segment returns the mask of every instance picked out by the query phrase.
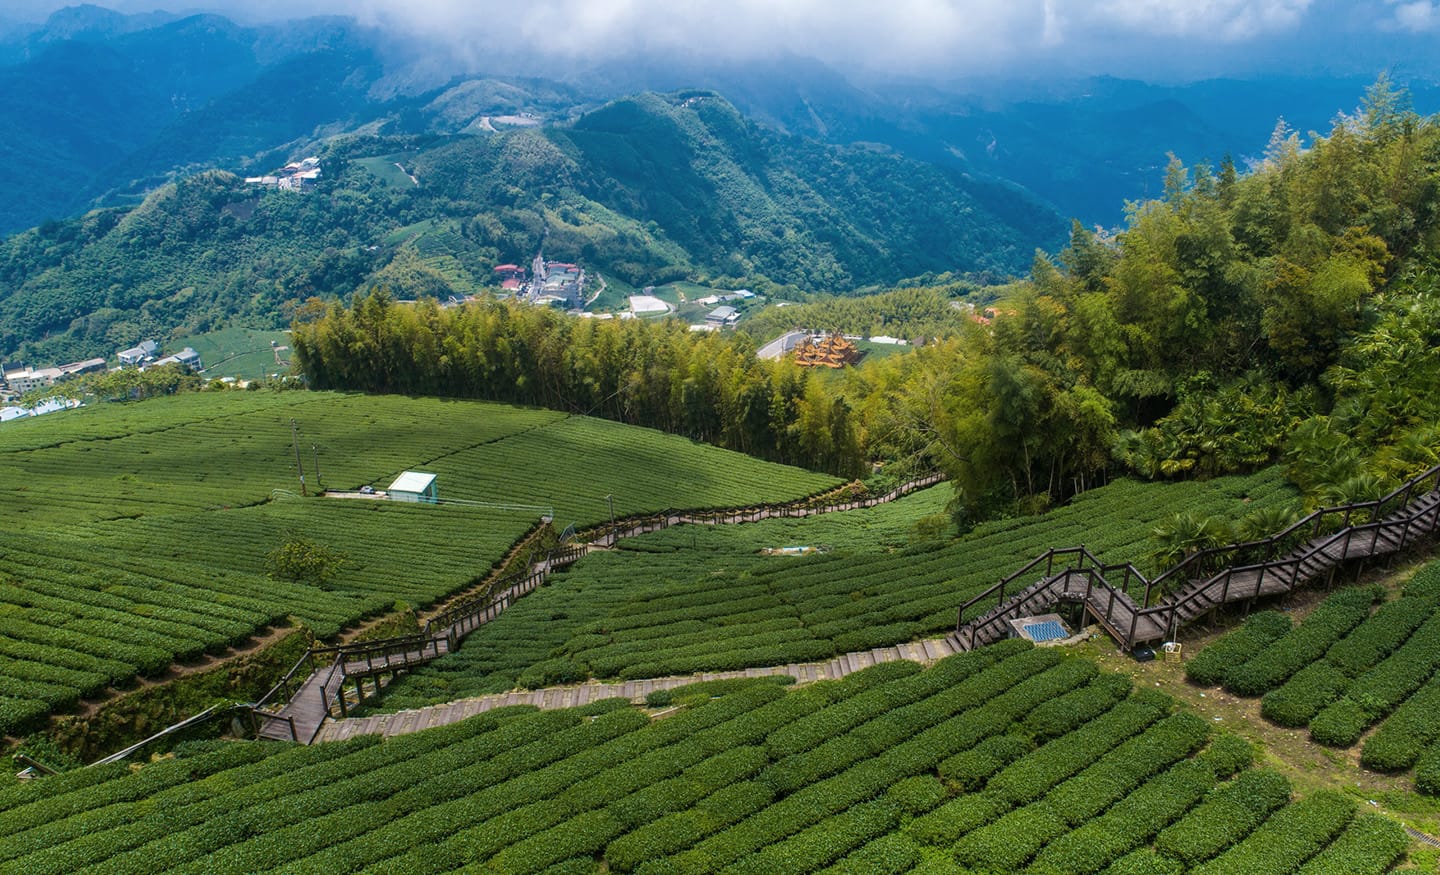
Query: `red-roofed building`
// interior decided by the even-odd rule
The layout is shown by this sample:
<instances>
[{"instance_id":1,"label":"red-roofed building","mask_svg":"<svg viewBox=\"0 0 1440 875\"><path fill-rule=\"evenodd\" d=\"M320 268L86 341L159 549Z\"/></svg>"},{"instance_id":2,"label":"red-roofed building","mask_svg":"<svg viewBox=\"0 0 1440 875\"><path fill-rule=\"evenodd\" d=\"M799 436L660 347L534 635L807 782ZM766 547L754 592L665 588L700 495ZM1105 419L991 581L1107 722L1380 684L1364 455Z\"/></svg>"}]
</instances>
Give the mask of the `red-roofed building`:
<instances>
[{"instance_id":1,"label":"red-roofed building","mask_svg":"<svg viewBox=\"0 0 1440 875\"><path fill-rule=\"evenodd\" d=\"M525 282L525 269L513 264L502 264L493 269L500 280L502 289L510 290L517 289Z\"/></svg>"}]
</instances>

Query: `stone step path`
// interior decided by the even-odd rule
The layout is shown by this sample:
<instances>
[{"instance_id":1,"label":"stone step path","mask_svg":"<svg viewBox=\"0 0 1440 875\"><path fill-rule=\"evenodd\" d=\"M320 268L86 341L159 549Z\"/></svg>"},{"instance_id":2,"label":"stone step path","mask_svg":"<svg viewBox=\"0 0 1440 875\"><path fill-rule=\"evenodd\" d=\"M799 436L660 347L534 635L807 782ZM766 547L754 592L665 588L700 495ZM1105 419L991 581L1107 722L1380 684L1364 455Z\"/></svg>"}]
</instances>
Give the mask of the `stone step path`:
<instances>
[{"instance_id":1,"label":"stone step path","mask_svg":"<svg viewBox=\"0 0 1440 875\"><path fill-rule=\"evenodd\" d=\"M517 705L529 705L544 709L558 709L582 706L603 699L620 697L641 704L650 693L703 681L790 675L800 684L837 679L880 663L907 660L928 664L955 653L956 649L946 638L939 638L842 654L826 661L783 665L619 682L597 682L494 694L393 713L327 721L320 729L315 742L338 741L363 735L379 734L386 737L406 734L457 722L490 710Z\"/></svg>"}]
</instances>

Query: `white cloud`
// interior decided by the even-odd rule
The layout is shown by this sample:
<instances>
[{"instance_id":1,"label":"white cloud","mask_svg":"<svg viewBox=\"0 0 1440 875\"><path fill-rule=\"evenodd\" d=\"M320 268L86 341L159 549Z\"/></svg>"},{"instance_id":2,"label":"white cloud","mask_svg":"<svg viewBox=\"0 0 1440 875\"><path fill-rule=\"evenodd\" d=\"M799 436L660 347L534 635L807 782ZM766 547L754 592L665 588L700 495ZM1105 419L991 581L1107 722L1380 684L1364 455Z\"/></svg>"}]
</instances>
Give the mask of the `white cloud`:
<instances>
[{"instance_id":1,"label":"white cloud","mask_svg":"<svg viewBox=\"0 0 1440 875\"><path fill-rule=\"evenodd\" d=\"M1412 33L1425 33L1440 28L1440 4L1423 0L1416 0L1416 2L1397 2L1397 0L1389 0L1393 7L1393 17L1389 23L1394 28Z\"/></svg>"},{"instance_id":2,"label":"white cloud","mask_svg":"<svg viewBox=\"0 0 1440 875\"><path fill-rule=\"evenodd\" d=\"M358 13L367 20L410 28L430 35L476 41L515 41L559 57L614 58L647 51L679 51L707 56L744 57L784 51L813 55L835 65L896 69L981 65L1063 48L1074 42L1094 43L1149 37L1183 38L1204 42L1239 42L1292 28L1302 19L1312 0L782 0L711 0L534 0L525 4L498 0L361 0Z\"/></svg>"},{"instance_id":3,"label":"white cloud","mask_svg":"<svg viewBox=\"0 0 1440 875\"><path fill-rule=\"evenodd\" d=\"M1159 40L1180 40L1192 45L1238 44L1295 29L1309 10L1313 0L211 0L202 2L247 20L324 13L352 15L371 23L397 27L445 41L462 55L481 58L516 49L529 56L579 60L623 60L653 52L712 58L744 58L784 52L813 56L840 69L864 68L915 72L936 69L983 70L1043 56L1090 52L1125 57L1154 52ZM1435 4L1423 0L1396 6L1394 15L1413 26L1434 18ZM114 6L130 11L158 6L157 0L109 0ZM46 0L8 0L12 2L45 4Z\"/></svg>"},{"instance_id":4,"label":"white cloud","mask_svg":"<svg viewBox=\"0 0 1440 875\"><path fill-rule=\"evenodd\" d=\"M1210 40L1240 41L1292 28L1299 23L1311 4L1311 0L1191 0L1187 2L1172 0L1103 0L1097 3L1087 3L1083 0L1071 0L1078 16L1084 16L1100 28L1114 26L1139 33Z\"/></svg>"}]
</instances>

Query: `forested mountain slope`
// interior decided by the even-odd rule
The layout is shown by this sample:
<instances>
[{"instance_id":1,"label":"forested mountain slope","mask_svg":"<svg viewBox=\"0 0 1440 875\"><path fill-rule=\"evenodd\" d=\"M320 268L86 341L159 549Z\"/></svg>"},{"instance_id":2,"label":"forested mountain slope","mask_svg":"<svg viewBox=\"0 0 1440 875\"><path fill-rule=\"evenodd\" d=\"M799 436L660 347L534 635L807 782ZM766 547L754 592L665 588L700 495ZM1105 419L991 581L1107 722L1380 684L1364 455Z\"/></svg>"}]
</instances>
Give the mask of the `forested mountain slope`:
<instances>
[{"instance_id":1,"label":"forested mountain slope","mask_svg":"<svg viewBox=\"0 0 1440 875\"><path fill-rule=\"evenodd\" d=\"M1252 470L1285 456L1296 481L1316 500L1331 505L1371 499L1440 459L1433 388L1440 370L1434 339L1439 336L1440 124L1407 108L1405 97L1382 78L1357 110L1309 144L1281 133L1254 172L1170 164L1164 198L1130 206L1128 228L1114 236L1076 227L1058 258L1036 257L1030 277L1009 287L995 306L993 323L904 355L865 364L837 382L804 380L789 363L757 362L742 336L719 356L677 357L670 349L697 347L656 334L639 343L644 326L570 329L564 355L537 356L525 380L483 380L531 330L526 319L483 307L439 317L370 303L332 312L297 332L298 361L320 386L387 391L414 380L426 390L549 404L585 397L610 416L716 440L716 429L695 426L694 417L648 418L655 385L705 386L770 425L766 437L728 447L785 446L784 438L812 435L808 458L831 471L852 470L869 458L947 469L961 491L961 512L975 515L1043 508L1127 468L1145 477L1202 477ZM947 303L924 295L899 294L883 302L932 327ZM821 430L798 425L791 404L751 405L753 399L802 398L808 411L830 411ZM883 312L828 307L804 315L836 322ZM675 367L688 360L699 372Z\"/></svg>"},{"instance_id":2,"label":"forested mountain slope","mask_svg":"<svg viewBox=\"0 0 1440 875\"><path fill-rule=\"evenodd\" d=\"M575 261L636 284L697 276L755 287L839 292L902 275L954 270L1001 276L1022 271L1037 246L1055 246L1064 227L1056 215L1022 193L886 153L830 147L769 132L745 120L725 99L707 92L622 98L566 126L447 136L353 136L334 139L321 155L324 174L315 191L304 194L258 189L225 172L208 172L156 190L138 208L102 210L17 235L0 246L0 348L56 359L109 353L139 336L201 330L234 318L278 324L307 296L347 295L358 287L383 284L398 297L471 293L491 283L491 268L501 261L527 262L544 243L546 257ZM416 180L392 173L397 162Z\"/></svg>"},{"instance_id":3,"label":"forested mountain slope","mask_svg":"<svg viewBox=\"0 0 1440 875\"><path fill-rule=\"evenodd\" d=\"M98 199L140 194L184 169L266 162L285 156L269 154L313 133L319 125L361 123L389 110L367 92L382 70L378 52L364 30L328 19L311 19L286 26L244 27L218 15L123 15L89 5L62 10L33 32L0 39L0 124L7 132L0 150L0 183L8 195L0 206L0 233L8 233L85 210Z\"/></svg>"}]
</instances>

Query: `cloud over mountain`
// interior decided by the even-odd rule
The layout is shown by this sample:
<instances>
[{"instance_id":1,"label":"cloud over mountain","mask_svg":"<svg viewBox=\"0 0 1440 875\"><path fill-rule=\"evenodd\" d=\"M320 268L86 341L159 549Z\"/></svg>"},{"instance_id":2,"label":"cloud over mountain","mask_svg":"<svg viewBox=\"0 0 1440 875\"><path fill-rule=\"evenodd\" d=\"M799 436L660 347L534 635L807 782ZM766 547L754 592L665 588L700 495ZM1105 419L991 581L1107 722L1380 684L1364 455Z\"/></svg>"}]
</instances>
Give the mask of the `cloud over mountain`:
<instances>
[{"instance_id":1,"label":"cloud over mountain","mask_svg":"<svg viewBox=\"0 0 1440 875\"><path fill-rule=\"evenodd\" d=\"M1320 68L1347 61L1359 74L1397 63L1430 66L1433 53L1418 41L1440 24L1438 0L847 0L477 0L211 0L206 7L247 22L321 14L351 15L365 23L425 38L448 59L469 67L553 74L552 65L651 64L677 58L693 62L742 61L779 55L810 56L846 73L985 75L1110 74L1157 78L1248 74L1266 69L1294 71L1297 62ZM39 16L60 5L56 0L17 0L7 15ZM111 0L122 11L150 11L157 0Z\"/></svg>"}]
</instances>

